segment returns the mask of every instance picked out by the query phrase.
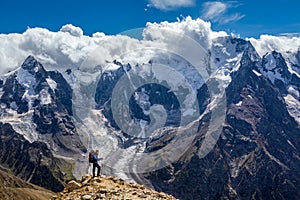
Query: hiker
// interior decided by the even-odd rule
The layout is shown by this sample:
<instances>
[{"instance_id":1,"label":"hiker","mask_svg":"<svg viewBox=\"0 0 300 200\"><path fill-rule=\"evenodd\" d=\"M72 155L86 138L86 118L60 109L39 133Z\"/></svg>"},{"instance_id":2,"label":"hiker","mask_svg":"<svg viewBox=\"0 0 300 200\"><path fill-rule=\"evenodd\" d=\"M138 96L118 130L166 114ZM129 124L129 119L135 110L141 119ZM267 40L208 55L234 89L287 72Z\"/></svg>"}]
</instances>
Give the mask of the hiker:
<instances>
[{"instance_id":1,"label":"hiker","mask_svg":"<svg viewBox=\"0 0 300 200\"><path fill-rule=\"evenodd\" d=\"M100 171L101 169L99 163L98 165L98 161L102 160L104 158L100 158L98 157L99 153L99 149L98 151L97 149L95 153L92 149L89 154L89 162L93 164L93 177L95 177L95 171L97 167L97 176L100 176Z\"/></svg>"}]
</instances>

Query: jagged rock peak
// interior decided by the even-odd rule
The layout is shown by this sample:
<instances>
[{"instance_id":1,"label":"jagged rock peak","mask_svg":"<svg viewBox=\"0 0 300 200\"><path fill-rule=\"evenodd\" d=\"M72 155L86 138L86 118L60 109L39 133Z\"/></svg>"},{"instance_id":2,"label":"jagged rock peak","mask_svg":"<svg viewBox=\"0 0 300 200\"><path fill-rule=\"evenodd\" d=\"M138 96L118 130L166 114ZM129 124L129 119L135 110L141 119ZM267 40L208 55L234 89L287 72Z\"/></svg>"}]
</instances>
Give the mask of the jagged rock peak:
<instances>
[{"instance_id":1,"label":"jagged rock peak","mask_svg":"<svg viewBox=\"0 0 300 200\"><path fill-rule=\"evenodd\" d=\"M91 200L98 199L111 199L115 200L122 199L141 199L164 200L175 200L175 198L171 196L161 192L157 192L151 189L149 189L144 186L132 183L128 183L121 179L114 177L109 176L107 177L103 176L99 177L94 177L94 178L90 175L84 175L81 179L76 181L74 180L69 182L65 189L63 191L52 198L53 200L70 199L87 199Z\"/></svg>"},{"instance_id":2,"label":"jagged rock peak","mask_svg":"<svg viewBox=\"0 0 300 200\"><path fill-rule=\"evenodd\" d=\"M284 59L281 54L275 51L273 51L268 53L263 56L263 64L264 70L268 71L269 70L275 70L273 69L278 68L278 65L285 65L285 63Z\"/></svg>"},{"instance_id":3,"label":"jagged rock peak","mask_svg":"<svg viewBox=\"0 0 300 200\"><path fill-rule=\"evenodd\" d=\"M270 52L272 53L268 53L263 57L262 62L262 71L260 71L274 83L276 79L279 80L283 81L281 82L286 82L291 79L291 74L288 69L288 67L284 58L281 53L274 51Z\"/></svg>"},{"instance_id":4,"label":"jagged rock peak","mask_svg":"<svg viewBox=\"0 0 300 200\"><path fill-rule=\"evenodd\" d=\"M248 59L252 62L260 62L261 60L261 58L252 44L249 42L247 47L244 52L242 57L242 61L244 59Z\"/></svg>"},{"instance_id":5,"label":"jagged rock peak","mask_svg":"<svg viewBox=\"0 0 300 200\"><path fill-rule=\"evenodd\" d=\"M21 66L22 69L27 70L32 73L35 73L41 70L44 70L43 66L32 56L30 54L30 57L29 55Z\"/></svg>"},{"instance_id":6,"label":"jagged rock peak","mask_svg":"<svg viewBox=\"0 0 300 200\"><path fill-rule=\"evenodd\" d=\"M277 65L282 64L286 65L286 62L284 58L281 53L280 53L276 51L272 51L271 53L267 53L264 57L267 57L269 54L269 56L273 56L274 60L275 58L276 60Z\"/></svg>"}]
</instances>

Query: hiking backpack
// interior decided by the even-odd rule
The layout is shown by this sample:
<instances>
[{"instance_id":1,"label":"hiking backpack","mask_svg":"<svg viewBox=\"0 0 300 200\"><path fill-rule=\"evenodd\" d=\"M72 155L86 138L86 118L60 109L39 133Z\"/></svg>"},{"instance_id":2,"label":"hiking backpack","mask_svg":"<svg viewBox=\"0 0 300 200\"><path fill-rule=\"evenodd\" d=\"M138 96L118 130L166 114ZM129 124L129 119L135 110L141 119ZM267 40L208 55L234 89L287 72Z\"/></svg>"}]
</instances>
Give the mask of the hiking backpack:
<instances>
[{"instance_id":1,"label":"hiking backpack","mask_svg":"<svg viewBox=\"0 0 300 200\"><path fill-rule=\"evenodd\" d=\"M94 155L91 153L89 153L89 163L94 163L95 162Z\"/></svg>"}]
</instances>

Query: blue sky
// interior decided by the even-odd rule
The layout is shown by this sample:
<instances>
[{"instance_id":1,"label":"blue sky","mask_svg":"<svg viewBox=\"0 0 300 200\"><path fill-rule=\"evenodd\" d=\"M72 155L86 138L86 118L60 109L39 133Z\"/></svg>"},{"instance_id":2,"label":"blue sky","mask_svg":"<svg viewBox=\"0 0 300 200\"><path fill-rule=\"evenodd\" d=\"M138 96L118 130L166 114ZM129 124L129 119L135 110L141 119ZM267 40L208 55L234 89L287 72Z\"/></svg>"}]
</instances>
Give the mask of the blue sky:
<instances>
[{"instance_id":1,"label":"blue sky","mask_svg":"<svg viewBox=\"0 0 300 200\"><path fill-rule=\"evenodd\" d=\"M57 31L64 25L69 23L82 28L85 34L90 35L95 32L103 32L107 34L114 34L131 29L144 27L147 22L176 21L176 18L182 16L188 16L210 20L212 23L213 30L223 30L239 34L243 37L257 37L261 34L268 34L277 35L285 33L300 33L300 14L299 10L300 6L299 0L262 0L218 1L180 0L97 0L77 1L57 0L47 1L27 0L25 1L7 0L1 2L0 15L0 33L24 32L29 27L43 27L53 31Z\"/></svg>"}]
</instances>

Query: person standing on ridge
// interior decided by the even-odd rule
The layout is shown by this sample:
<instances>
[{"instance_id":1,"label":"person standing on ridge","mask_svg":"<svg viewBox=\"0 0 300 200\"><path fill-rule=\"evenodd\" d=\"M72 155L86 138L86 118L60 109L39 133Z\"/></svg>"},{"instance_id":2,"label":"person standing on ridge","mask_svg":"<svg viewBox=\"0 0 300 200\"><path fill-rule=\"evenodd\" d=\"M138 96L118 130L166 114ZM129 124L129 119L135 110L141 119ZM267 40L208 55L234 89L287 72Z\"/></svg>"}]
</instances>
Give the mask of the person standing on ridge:
<instances>
[{"instance_id":1,"label":"person standing on ridge","mask_svg":"<svg viewBox=\"0 0 300 200\"><path fill-rule=\"evenodd\" d=\"M98 157L99 153L99 149L98 151L97 149L93 156L93 163L92 161L93 165L93 177L95 177L95 171L97 167L97 176L100 176L100 172L101 168L99 164L98 165L98 161L102 160L104 158L100 158Z\"/></svg>"}]
</instances>

